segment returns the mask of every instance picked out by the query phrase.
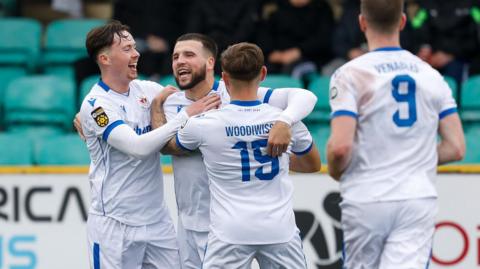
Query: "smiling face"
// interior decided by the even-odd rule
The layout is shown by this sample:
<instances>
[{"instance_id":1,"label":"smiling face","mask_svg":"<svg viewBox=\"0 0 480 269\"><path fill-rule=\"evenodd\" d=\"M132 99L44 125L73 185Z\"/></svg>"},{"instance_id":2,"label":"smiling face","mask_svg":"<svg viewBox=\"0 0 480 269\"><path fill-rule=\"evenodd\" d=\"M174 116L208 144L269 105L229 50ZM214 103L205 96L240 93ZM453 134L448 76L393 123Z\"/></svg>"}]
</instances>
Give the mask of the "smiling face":
<instances>
[{"instance_id":1,"label":"smiling face","mask_svg":"<svg viewBox=\"0 0 480 269\"><path fill-rule=\"evenodd\" d=\"M107 64L112 73L119 79L124 79L130 81L138 77L137 69L137 65L139 58L140 54L136 49L136 45L134 40L132 36L128 31L123 31L121 36L117 35L114 36L114 41L110 48L106 49L104 53L108 59Z\"/></svg>"},{"instance_id":2,"label":"smiling face","mask_svg":"<svg viewBox=\"0 0 480 269\"><path fill-rule=\"evenodd\" d=\"M183 90L187 90L193 88L199 83L205 80L206 76L207 70L213 70L214 60L203 47L201 42L194 40L188 40L184 41L180 41L176 43L172 57L172 69L178 86Z\"/></svg>"}]
</instances>

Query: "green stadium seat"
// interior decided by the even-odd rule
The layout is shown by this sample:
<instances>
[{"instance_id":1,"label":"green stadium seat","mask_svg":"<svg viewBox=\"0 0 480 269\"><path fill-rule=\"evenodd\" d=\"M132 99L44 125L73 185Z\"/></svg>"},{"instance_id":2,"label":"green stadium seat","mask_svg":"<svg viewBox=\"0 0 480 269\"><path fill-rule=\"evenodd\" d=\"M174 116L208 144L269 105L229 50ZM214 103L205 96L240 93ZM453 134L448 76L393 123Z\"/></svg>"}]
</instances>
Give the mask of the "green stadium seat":
<instances>
[{"instance_id":1,"label":"green stadium seat","mask_svg":"<svg viewBox=\"0 0 480 269\"><path fill-rule=\"evenodd\" d=\"M88 165L90 161L89 153L86 144L75 134L69 134L67 135L50 137L43 140L37 140L34 151L34 160L36 164L41 165Z\"/></svg>"},{"instance_id":2,"label":"green stadium seat","mask_svg":"<svg viewBox=\"0 0 480 269\"><path fill-rule=\"evenodd\" d=\"M466 148L466 152L465 157L460 163L465 164L480 164L480 125L477 125L477 126L465 129Z\"/></svg>"},{"instance_id":3,"label":"green stadium seat","mask_svg":"<svg viewBox=\"0 0 480 269\"><path fill-rule=\"evenodd\" d=\"M81 105L85 97L90 91L95 84L100 81L100 76L99 74L97 75L93 75L86 78L81 82L80 86L79 97L78 102L81 107Z\"/></svg>"},{"instance_id":4,"label":"green stadium seat","mask_svg":"<svg viewBox=\"0 0 480 269\"><path fill-rule=\"evenodd\" d=\"M480 75L476 75L478 76L473 76L468 79L462 84L461 95L461 108L460 115L463 121L468 122L480 122Z\"/></svg>"},{"instance_id":5,"label":"green stadium seat","mask_svg":"<svg viewBox=\"0 0 480 269\"><path fill-rule=\"evenodd\" d=\"M172 156L170 155L161 155L161 161L162 165L171 165L172 163Z\"/></svg>"},{"instance_id":6,"label":"green stadium seat","mask_svg":"<svg viewBox=\"0 0 480 269\"><path fill-rule=\"evenodd\" d=\"M0 43L0 65L5 66L19 66L27 69L32 72L38 63L39 53L40 53L42 29L41 24L37 21L33 19L21 18L0 18L0 36L2 36L2 40Z\"/></svg>"},{"instance_id":7,"label":"green stadium seat","mask_svg":"<svg viewBox=\"0 0 480 269\"><path fill-rule=\"evenodd\" d=\"M266 76L265 80L259 85L263 87L274 88L303 88L303 84L302 84L301 80L285 75L270 74Z\"/></svg>"},{"instance_id":8,"label":"green stadium seat","mask_svg":"<svg viewBox=\"0 0 480 269\"><path fill-rule=\"evenodd\" d=\"M317 124L308 124L307 126L319 151L322 158L325 158L326 154L326 148L328 139L330 135L330 128L329 124L325 123L319 123ZM325 159L322 160L325 161Z\"/></svg>"},{"instance_id":9,"label":"green stadium seat","mask_svg":"<svg viewBox=\"0 0 480 269\"><path fill-rule=\"evenodd\" d=\"M456 82L454 78L448 76L444 76L444 80L446 81L452 92L452 95L457 102L458 102L458 87Z\"/></svg>"},{"instance_id":10,"label":"green stadium seat","mask_svg":"<svg viewBox=\"0 0 480 269\"><path fill-rule=\"evenodd\" d=\"M317 102L312 112L305 120L305 122L310 123L329 122L330 118L330 114L331 110L329 104L329 87L330 77L318 76L313 78L311 83L308 85L308 89L314 93L317 97Z\"/></svg>"},{"instance_id":11,"label":"green stadium seat","mask_svg":"<svg viewBox=\"0 0 480 269\"><path fill-rule=\"evenodd\" d=\"M4 97L7 86L8 87L9 83L15 79L26 75L26 71L24 68L18 67L0 67L0 128L1 130L4 125Z\"/></svg>"},{"instance_id":12,"label":"green stadium seat","mask_svg":"<svg viewBox=\"0 0 480 269\"><path fill-rule=\"evenodd\" d=\"M47 26L45 37L45 49L42 61L45 73L73 79L74 75L74 71L72 65L73 62L79 59L87 56L85 45L86 35L92 29L105 23L105 20L93 19L65 19L54 21Z\"/></svg>"},{"instance_id":13,"label":"green stadium seat","mask_svg":"<svg viewBox=\"0 0 480 269\"><path fill-rule=\"evenodd\" d=\"M32 165L32 144L30 140L22 136L10 134L2 133L0 136L0 147L2 151L2 154L0 154L0 165Z\"/></svg>"},{"instance_id":14,"label":"green stadium seat","mask_svg":"<svg viewBox=\"0 0 480 269\"><path fill-rule=\"evenodd\" d=\"M164 76L160 79L159 84L161 84L163 86L171 85L175 87L179 87L178 86L176 83L176 81L174 75L165 75L167 76Z\"/></svg>"},{"instance_id":15,"label":"green stadium seat","mask_svg":"<svg viewBox=\"0 0 480 269\"><path fill-rule=\"evenodd\" d=\"M11 82L8 87L5 94L5 122L7 131L11 131L15 129L22 129L27 126L33 127L44 126L49 126L68 130L72 130L72 120L76 109L74 101L75 90L73 81L64 80L54 76L30 76L16 79Z\"/></svg>"}]
</instances>

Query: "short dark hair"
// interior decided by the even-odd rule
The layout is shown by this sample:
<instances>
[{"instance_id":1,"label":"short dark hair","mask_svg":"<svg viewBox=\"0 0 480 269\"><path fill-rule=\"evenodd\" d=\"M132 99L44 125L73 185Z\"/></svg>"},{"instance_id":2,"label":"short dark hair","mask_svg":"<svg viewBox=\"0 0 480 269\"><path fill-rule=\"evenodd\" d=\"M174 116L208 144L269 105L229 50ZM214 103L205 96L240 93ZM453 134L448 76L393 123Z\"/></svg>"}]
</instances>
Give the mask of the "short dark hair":
<instances>
[{"instance_id":1,"label":"short dark hair","mask_svg":"<svg viewBox=\"0 0 480 269\"><path fill-rule=\"evenodd\" d=\"M218 52L218 47L216 43L213 39L206 35L198 33L187 33L177 38L176 42L193 40L196 41L200 42L205 50L207 51L216 59Z\"/></svg>"},{"instance_id":2,"label":"short dark hair","mask_svg":"<svg viewBox=\"0 0 480 269\"><path fill-rule=\"evenodd\" d=\"M102 26L97 27L89 31L87 35L86 42L86 46L88 54L91 59L95 61L100 51L111 46L113 44L115 35L117 35L121 38L126 37L123 32L125 31L130 32L130 28L118 21L113 20Z\"/></svg>"},{"instance_id":3,"label":"short dark hair","mask_svg":"<svg viewBox=\"0 0 480 269\"><path fill-rule=\"evenodd\" d=\"M361 0L361 13L366 19L374 30L384 33L391 33L395 31L399 21L402 15L404 2L403 0Z\"/></svg>"},{"instance_id":4,"label":"short dark hair","mask_svg":"<svg viewBox=\"0 0 480 269\"><path fill-rule=\"evenodd\" d=\"M222 53L221 58L221 66L223 71L229 74L231 78L244 81L250 81L257 77L260 73L261 69L264 65L264 55L261 49L256 45L251 43L244 42L236 44L230 46Z\"/></svg>"}]
</instances>

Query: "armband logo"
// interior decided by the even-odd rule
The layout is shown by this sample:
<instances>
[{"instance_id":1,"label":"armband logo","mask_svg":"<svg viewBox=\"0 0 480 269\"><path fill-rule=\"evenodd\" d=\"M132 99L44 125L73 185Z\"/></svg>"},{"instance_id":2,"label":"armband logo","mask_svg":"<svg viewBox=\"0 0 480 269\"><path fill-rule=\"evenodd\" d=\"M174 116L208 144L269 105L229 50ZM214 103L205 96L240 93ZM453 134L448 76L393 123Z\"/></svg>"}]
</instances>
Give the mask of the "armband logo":
<instances>
[{"instance_id":1,"label":"armband logo","mask_svg":"<svg viewBox=\"0 0 480 269\"><path fill-rule=\"evenodd\" d=\"M104 127L108 125L109 121L109 119L102 107L99 107L92 111L91 114L94 119L96 123L99 127Z\"/></svg>"},{"instance_id":2,"label":"armband logo","mask_svg":"<svg viewBox=\"0 0 480 269\"><path fill-rule=\"evenodd\" d=\"M335 99L338 95L338 89L336 87L332 87L330 91L330 98L331 100Z\"/></svg>"}]
</instances>

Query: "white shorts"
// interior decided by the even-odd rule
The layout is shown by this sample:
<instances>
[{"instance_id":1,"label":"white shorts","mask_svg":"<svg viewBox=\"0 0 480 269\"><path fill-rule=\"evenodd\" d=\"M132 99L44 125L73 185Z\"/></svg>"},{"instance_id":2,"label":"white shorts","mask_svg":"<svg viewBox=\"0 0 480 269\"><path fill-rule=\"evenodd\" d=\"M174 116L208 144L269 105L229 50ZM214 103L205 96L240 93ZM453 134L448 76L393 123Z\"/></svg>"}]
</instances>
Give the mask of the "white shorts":
<instances>
[{"instance_id":1,"label":"white shorts","mask_svg":"<svg viewBox=\"0 0 480 269\"><path fill-rule=\"evenodd\" d=\"M151 269L180 268L180 261L174 228L170 219L153 224L144 226L129 226L109 217L89 214L87 222L87 230L90 264L90 268L95 269L103 268L114 269Z\"/></svg>"},{"instance_id":2,"label":"white shorts","mask_svg":"<svg viewBox=\"0 0 480 269\"><path fill-rule=\"evenodd\" d=\"M301 240L298 229L296 234L291 241L285 243L260 245L249 245L229 244L218 239L213 233L209 233L207 248L202 269L223 269L227 268L244 269L250 269L253 259L256 259L261 269L305 269L307 268Z\"/></svg>"},{"instance_id":3,"label":"white shorts","mask_svg":"<svg viewBox=\"0 0 480 269\"><path fill-rule=\"evenodd\" d=\"M436 198L425 198L399 201L366 203L343 201L340 205L342 212L342 226L344 234L344 269L399 269L411 269L426 268L429 263L435 226L435 217L438 211Z\"/></svg>"},{"instance_id":4,"label":"white shorts","mask_svg":"<svg viewBox=\"0 0 480 269\"><path fill-rule=\"evenodd\" d=\"M187 229L186 230L184 226L179 217L178 221L177 232L177 237L179 248L180 256L182 263L182 269L197 269L201 268L204 257L208 239L209 231L203 232L195 231Z\"/></svg>"}]
</instances>

